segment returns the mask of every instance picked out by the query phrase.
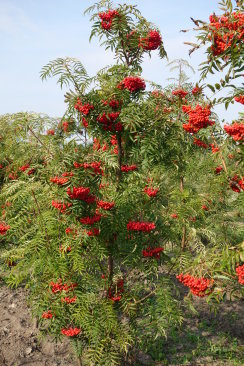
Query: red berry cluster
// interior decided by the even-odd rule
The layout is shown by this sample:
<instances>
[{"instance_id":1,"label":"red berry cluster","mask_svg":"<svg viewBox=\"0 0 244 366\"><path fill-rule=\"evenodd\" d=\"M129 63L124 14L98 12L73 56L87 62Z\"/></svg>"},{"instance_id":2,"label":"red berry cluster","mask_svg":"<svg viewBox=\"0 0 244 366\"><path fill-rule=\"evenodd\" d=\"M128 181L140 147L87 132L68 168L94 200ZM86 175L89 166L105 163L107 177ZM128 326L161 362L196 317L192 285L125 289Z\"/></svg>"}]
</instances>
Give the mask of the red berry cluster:
<instances>
[{"instance_id":1,"label":"red berry cluster","mask_svg":"<svg viewBox=\"0 0 244 366\"><path fill-rule=\"evenodd\" d=\"M90 169L92 170L94 174L103 175L103 170L101 168L101 162L84 163L73 162L75 163L73 164L75 168L79 168L83 167L85 169Z\"/></svg>"},{"instance_id":2,"label":"red berry cluster","mask_svg":"<svg viewBox=\"0 0 244 366\"><path fill-rule=\"evenodd\" d=\"M238 42L242 42L244 38L244 14L242 13L233 12L227 16L217 16L214 14L209 17L210 22L209 27L209 39L213 41L211 48L211 50L214 56L218 56L224 52L230 47L232 46L234 39Z\"/></svg>"},{"instance_id":3,"label":"red berry cluster","mask_svg":"<svg viewBox=\"0 0 244 366\"><path fill-rule=\"evenodd\" d=\"M137 166L135 165L129 165L131 166L127 165L122 165L121 170L123 172L127 172L137 170Z\"/></svg>"},{"instance_id":4,"label":"red berry cluster","mask_svg":"<svg viewBox=\"0 0 244 366\"><path fill-rule=\"evenodd\" d=\"M148 247L146 249L142 251L143 258L144 257L153 257L157 259L161 258L160 257L160 253L165 249L161 247L154 248Z\"/></svg>"},{"instance_id":5,"label":"red berry cluster","mask_svg":"<svg viewBox=\"0 0 244 366\"><path fill-rule=\"evenodd\" d=\"M179 214L173 213L171 214L171 218L176 219L178 219L179 216L177 215Z\"/></svg>"},{"instance_id":6,"label":"red berry cluster","mask_svg":"<svg viewBox=\"0 0 244 366\"><path fill-rule=\"evenodd\" d=\"M108 105L114 110L116 110L120 108L122 103L122 101L117 100L113 99L109 101L107 100L102 100L103 105L107 106Z\"/></svg>"},{"instance_id":7,"label":"red berry cluster","mask_svg":"<svg viewBox=\"0 0 244 366\"><path fill-rule=\"evenodd\" d=\"M61 213L65 213L67 209L67 208L72 206L72 203L68 203L66 204L59 201L54 201L53 199L52 204L52 206L59 210Z\"/></svg>"},{"instance_id":8,"label":"red berry cluster","mask_svg":"<svg viewBox=\"0 0 244 366\"><path fill-rule=\"evenodd\" d=\"M63 284L61 279L60 279L55 283L56 282L51 282L50 284L52 293L57 293L63 291L67 292L74 289L74 288L78 286L76 283L72 284L69 285L65 283Z\"/></svg>"},{"instance_id":9,"label":"red berry cluster","mask_svg":"<svg viewBox=\"0 0 244 366\"><path fill-rule=\"evenodd\" d=\"M224 125L224 129L226 133L232 137L235 141L240 141L244 140L244 123L238 123L236 122L231 125Z\"/></svg>"},{"instance_id":10,"label":"red berry cluster","mask_svg":"<svg viewBox=\"0 0 244 366\"><path fill-rule=\"evenodd\" d=\"M43 319L49 319L53 318L53 315L49 309L48 311L43 313L42 316Z\"/></svg>"},{"instance_id":11,"label":"red berry cluster","mask_svg":"<svg viewBox=\"0 0 244 366\"><path fill-rule=\"evenodd\" d=\"M68 121L63 121L61 127L62 128L64 132L68 132L69 130L70 125Z\"/></svg>"},{"instance_id":12,"label":"red berry cluster","mask_svg":"<svg viewBox=\"0 0 244 366\"><path fill-rule=\"evenodd\" d=\"M219 147L214 144L209 144L209 147L211 147L212 153L216 153L216 152L220 151Z\"/></svg>"},{"instance_id":13,"label":"red berry cluster","mask_svg":"<svg viewBox=\"0 0 244 366\"><path fill-rule=\"evenodd\" d=\"M219 174L223 169L223 167L222 166L218 166L217 168L216 166L215 173L215 174Z\"/></svg>"},{"instance_id":14,"label":"red berry cluster","mask_svg":"<svg viewBox=\"0 0 244 366\"><path fill-rule=\"evenodd\" d=\"M157 194L159 190L158 188L155 189L151 187L145 187L144 189L144 193L145 193L150 197L155 197Z\"/></svg>"},{"instance_id":15,"label":"red berry cluster","mask_svg":"<svg viewBox=\"0 0 244 366\"><path fill-rule=\"evenodd\" d=\"M115 203L113 202L107 202L100 200L98 201L97 202L97 207L101 208L105 210L110 210L114 207Z\"/></svg>"},{"instance_id":16,"label":"red berry cluster","mask_svg":"<svg viewBox=\"0 0 244 366\"><path fill-rule=\"evenodd\" d=\"M198 95L202 93L202 89L197 86L195 86L192 90L192 95Z\"/></svg>"},{"instance_id":17,"label":"red berry cluster","mask_svg":"<svg viewBox=\"0 0 244 366\"><path fill-rule=\"evenodd\" d=\"M113 151L114 154L118 154L118 143L116 135L112 135L110 141L111 145L114 146Z\"/></svg>"},{"instance_id":18,"label":"red berry cluster","mask_svg":"<svg viewBox=\"0 0 244 366\"><path fill-rule=\"evenodd\" d=\"M98 138L94 138L93 141L93 150L95 151L99 151L102 147L100 143L100 140Z\"/></svg>"},{"instance_id":19,"label":"red berry cluster","mask_svg":"<svg viewBox=\"0 0 244 366\"><path fill-rule=\"evenodd\" d=\"M71 328L65 329L66 328L61 329L61 333L64 335L68 336L69 337L73 337L78 335L81 331L81 329L79 328L75 328L69 327Z\"/></svg>"},{"instance_id":20,"label":"red berry cluster","mask_svg":"<svg viewBox=\"0 0 244 366\"><path fill-rule=\"evenodd\" d=\"M232 178L231 177L230 184L230 188L235 192L240 193L242 189L243 191L244 189L244 176L242 179L240 178L236 175Z\"/></svg>"},{"instance_id":21,"label":"red berry cluster","mask_svg":"<svg viewBox=\"0 0 244 366\"><path fill-rule=\"evenodd\" d=\"M101 219L102 215L98 214L93 215L95 216L89 217L90 216L82 218L81 217L80 221L82 224L87 225L93 225L95 223L99 222Z\"/></svg>"},{"instance_id":22,"label":"red berry cluster","mask_svg":"<svg viewBox=\"0 0 244 366\"><path fill-rule=\"evenodd\" d=\"M205 148L205 149L208 148L208 145L206 144L202 141L201 140L194 137L194 139L193 144L197 145L197 146Z\"/></svg>"},{"instance_id":23,"label":"red berry cluster","mask_svg":"<svg viewBox=\"0 0 244 366\"><path fill-rule=\"evenodd\" d=\"M128 76L123 81L122 80L118 86L119 89L126 89L130 91L132 93L136 92L140 90L144 90L146 87L145 81L139 77Z\"/></svg>"},{"instance_id":24,"label":"red berry cluster","mask_svg":"<svg viewBox=\"0 0 244 366\"><path fill-rule=\"evenodd\" d=\"M154 30L151 30L146 37L142 37L140 38L139 47L141 47L145 50L154 50L158 49L161 45L162 44L162 40L161 36L158 31Z\"/></svg>"},{"instance_id":25,"label":"red berry cluster","mask_svg":"<svg viewBox=\"0 0 244 366\"><path fill-rule=\"evenodd\" d=\"M83 116L82 119L82 124L86 129L89 125L89 124L87 120L87 118L86 120Z\"/></svg>"},{"instance_id":26,"label":"red berry cluster","mask_svg":"<svg viewBox=\"0 0 244 366\"><path fill-rule=\"evenodd\" d=\"M69 227L65 229L66 234L69 235L70 234L74 234L75 237L77 234L77 230L72 229L74 228Z\"/></svg>"},{"instance_id":27,"label":"red berry cluster","mask_svg":"<svg viewBox=\"0 0 244 366\"><path fill-rule=\"evenodd\" d=\"M87 235L91 237L99 236L100 234L100 230L97 228L92 228L91 230L87 232Z\"/></svg>"},{"instance_id":28,"label":"red berry cluster","mask_svg":"<svg viewBox=\"0 0 244 366\"><path fill-rule=\"evenodd\" d=\"M158 90L153 90L151 93L152 96L156 98L160 98L164 96L164 93L162 91Z\"/></svg>"},{"instance_id":29,"label":"red berry cluster","mask_svg":"<svg viewBox=\"0 0 244 366\"><path fill-rule=\"evenodd\" d=\"M104 152L108 150L109 149L109 145L108 147L107 143L105 143L102 145L100 144L100 140L96 138L94 138L93 143L93 150L96 151L102 150Z\"/></svg>"},{"instance_id":30,"label":"red berry cluster","mask_svg":"<svg viewBox=\"0 0 244 366\"><path fill-rule=\"evenodd\" d=\"M193 277L189 274L184 275L181 273L180 275L176 276L177 279L186 286L190 288L191 293L199 297L203 297L208 295L212 292L211 288L213 284L214 281L201 277L202 278Z\"/></svg>"},{"instance_id":31,"label":"red berry cluster","mask_svg":"<svg viewBox=\"0 0 244 366\"><path fill-rule=\"evenodd\" d=\"M211 113L209 106L205 107L205 108L197 104L195 108L193 108L190 106L182 106L182 111L187 114L188 114L189 118L187 124L183 124L183 129L187 132L192 133L196 133L201 129L209 127L207 126L211 126L215 123L214 122L209 120L209 117Z\"/></svg>"},{"instance_id":32,"label":"red berry cluster","mask_svg":"<svg viewBox=\"0 0 244 366\"><path fill-rule=\"evenodd\" d=\"M84 104L82 104L81 100L78 98L74 107L77 110L81 113L86 116L89 115L90 111L94 109L94 106L88 103Z\"/></svg>"},{"instance_id":33,"label":"red berry cluster","mask_svg":"<svg viewBox=\"0 0 244 366\"><path fill-rule=\"evenodd\" d=\"M71 177L75 175L71 172L65 172L61 174L63 175L61 176L66 177Z\"/></svg>"},{"instance_id":34,"label":"red berry cluster","mask_svg":"<svg viewBox=\"0 0 244 366\"><path fill-rule=\"evenodd\" d=\"M9 172L8 178L11 180L17 180L18 178L17 174L14 172L10 173Z\"/></svg>"},{"instance_id":35,"label":"red berry cluster","mask_svg":"<svg viewBox=\"0 0 244 366\"><path fill-rule=\"evenodd\" d=\"M68 304L77 302L76 301L77 297L75 296L71 298L67 297L61 299L61 301L67 303Z\"/></svg>"},{"instance_id":36,"label":"red berry cluster","mask_svg":"<svg viewBox=\"0 0 244 366\"><path fill-rule=\"evenodd\" d=\"M242 104L244 104L244 95L239 95L241 96L237 96L234 98L236 102L238 102Z\"/></svg>"},{"instance_id":37,"label":"red berry cluster","mask_svg":"<svg viewBox=\"0 0 244 366\"><path fill-rule=\"evenodd\" d=\"M189 93L188 92L182 89L179 89L172 91L172 95L177 96L182 99L186 97L185 96Z\"/></svg>"},{"instance_id":38,"label":"red berry cluster","mask_svg":"<svg viewBox=\"0 0 244 366\"><path fill-rule=\"evenodd\" d=\"M22 166L18 169L23 172L30 168L30 166L31 165L27 164Z\"/></svg>"},{"instance_id":39,"label":"red berry cluster","mask_svg":"<svg viewBox=\"0 0 244 366\"><path fill-rule=\"evenodd\" d=\"M72 192L70 186L67 190L67 193L71 199L77 199L82 200L89 204L94 202L95 200L95 196L91 195L90 192L90 188L80 186L82 187L73 187L73 191Z\"/></svg>"},{"instance_id":40,"label":"red berry cluster","mask_svg":"<svg viewBox=\"0 0 244 366\"><path fill-rule=\"evenodd\" d=\"M149 232L155 229L156 227L155 223L151 222L142 222L130 221L127 225L127 230L134 231Z\"/></svg>"},{"instance_id":41,"label":"red berry cluster","mask_svg":"<svg viewBox=\"0 0 244 366\"><path fill-rule=\"evenodd\" d=\"M104 174L102 169L101 168L101 162L94 162L90 163L84 163L83 166L84 169L88 169L92 170L95 175L102 175Z\"/></svg>"},{"instance_id":42,"label":"red berry cluster","mask_svg":"<svg viewBox=\"0 0 244 366\"><path fill-rule=\"evenodd\" d=\"M112 21L114 17L119 16L119 14L117 10L113 10L109 9L107 12L103 12L99 13L99 16L101 20L101 27L105 30L110 30L112 26Z\"/></svg>"},{"instance_id":43,"label":"red berry cluster","mask_svg":"<svg viewBox=\"0 0 244 366\"><path fill-rule=\"evenodd\" d=\"M31 174L35 173L36 169L35 171L35 168L31 168L27 173L29 175L33 175Z\"/></svg>"},{"instance_id":44,"label":"red berry cluster","mask_svg":"<svg viewBox=\"0 0 244 366\"><path fill-rule=\"evenodd\" d=\"M63 178L55 176L56 177L50 178L50 181L58 185L63 185L69 181L67 178Z\"/></svg>"},{"instance_id":45,"label":"red berry cluster","mask_svg":"<svg viewBox=\"0 0 244 366\"><path fill-rule=\"evenodd\" d=\"M47 131L47 135L54 135L55 133L56 132L52 129L48 130Z\"/></svg>"},{"instance_id":46,"label":"red berry cluster","mask_svg":"<svg viewBox=\"0 0 244 366\"><path fill-rule=\"evenodd\" d=\"M118 132L123 130L123 126L122 123L117 121L118 118L120 114L120 112L112 112L107 114L107 116L105 112L103 114L98 116L97 119L98 123L100 123L101 124L103 129L107 131L116 131Z\"/></svg>"},{"instance_id":47,"label":"red berry cluster","mask_svg":"<svg viewBox=\"0 0 244 366\"><path fill-rule=\"evenodd\" d=\"M0 235L5 235L10 228L10 226L5 224L5 223L0 222Z\"/></svg>"},{"instance_id":48,"label":"red berry cluster","mask_svg":"<svg viewBox=\"0 0 244 366\"><path fill-rule=\"evenodd\" d=\"M238 282L243 285L244 285L244 265L240 266L239 265L236 269L236 273L238 277Z\"/></svg>"},{"instance_id":49,"label":"red berry cluster","mask_svg":"<svg viewBox=\"0 0 244 366\"><path fill-rule=\"evenodd\" d=\"M33 174L35 172L35 168L33 168L29 169L30 167L30 166L31 165L27 164L22 166L18 169L23 172L25 172L28 168L29 170L27 173L29 175ZM12 179L17 179L17 176L15 175L14 174L15 178L9 178Z\"/></svg>"},{"instance_id":50,"label":"red berry cluster","mask_svg":"<svg viewBox=\"0 0 244 366\"><path fill-rule=\"evenodd\" d=\"M208 211L209 209L206 205L202 205L202 209L205 211Z\"/></svg>"}]
</instances>

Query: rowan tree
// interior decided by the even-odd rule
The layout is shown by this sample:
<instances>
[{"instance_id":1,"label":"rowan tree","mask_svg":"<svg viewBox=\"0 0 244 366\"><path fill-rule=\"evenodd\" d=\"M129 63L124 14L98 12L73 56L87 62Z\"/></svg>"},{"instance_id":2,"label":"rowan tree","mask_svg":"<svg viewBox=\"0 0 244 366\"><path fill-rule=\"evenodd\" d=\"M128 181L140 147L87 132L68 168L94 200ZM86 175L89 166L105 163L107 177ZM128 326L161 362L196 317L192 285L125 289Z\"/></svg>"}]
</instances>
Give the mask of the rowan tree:
<instances>
[{"instance_id":1,"label":"rowan tree","mask_svg":"<svg viewBox=\"0 0 244 366\"><path fill-rule=\"evenodd\" d=\"M80 61L69 58L60 58L50 62L42 70L42 79L57 75L59 85L70 89L65 95L67 109L60 121L37 131L28 125L28 140L26 134L16 152L16 167L21 164L20 174L11 181L4 175L1 199L12 203L2 214L4 218L0 233L6 249L1 255L9 272L6 280L12 287L24 282L29 287L34 315L40 320L40 330L59 339L63 336L70 337L81 363L85 365L117 365L130 356L135 364L133 352L139 349L148 350L155 339L165 336L170 329L182 323L184 306L192 307L192 296L202 297L214 305L231 293L239 297L243 292L243 248L240 223L243 180L240 175L229 177L229 172L236 171L236 164L230 156L233 149L226 139L217 117L211 110L212 105L204 94L204 86L193 85L184 78L180 66L178 82L163 88L142 79L142 59L153 52L158 52L161 59L166 57L162 36L157 28L143 17L136 7L124 4L115 8L111 2L103 0L88 9L93 23L91 37L98 36L104 46L113 50L116 63L99 71L95 77L89 77ZM35 169L32 179L25 173L34 153L35 157ZM184 302L180 291L184 286L189 289ZM34 140L33 150L40 148L39 153L26 152ZM4 160L13 158L12 152L5 152ZM38 164L40 156L45 156L45 166ZM15 215L24 206L21 217Z\"/></svg>"}]
</instances>

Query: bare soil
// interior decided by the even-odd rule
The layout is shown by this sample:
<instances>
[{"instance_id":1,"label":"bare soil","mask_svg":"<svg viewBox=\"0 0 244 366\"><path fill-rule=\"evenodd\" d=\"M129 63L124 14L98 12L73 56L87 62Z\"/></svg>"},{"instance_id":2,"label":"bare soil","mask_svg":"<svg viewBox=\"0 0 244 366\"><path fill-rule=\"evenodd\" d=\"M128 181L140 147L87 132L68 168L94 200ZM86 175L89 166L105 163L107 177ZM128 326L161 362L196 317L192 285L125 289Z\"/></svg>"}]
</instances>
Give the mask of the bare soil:
<instances>
[{"instance_id":1,"label":"bare soil","mask_svg":"<svg viewBox=\"0 0 244 366\"><path fill-rule=\"evenodd\" d=\"M31 312L26 303L26 292L22 287L15 290L2 286L0 289L0 366L70 366L77 365L67 342L61 344L57 344L48 339L42 342L39 341L38 336L38 330L35 325L35 323L31 316Z\"/></svg>"}]
</instances>

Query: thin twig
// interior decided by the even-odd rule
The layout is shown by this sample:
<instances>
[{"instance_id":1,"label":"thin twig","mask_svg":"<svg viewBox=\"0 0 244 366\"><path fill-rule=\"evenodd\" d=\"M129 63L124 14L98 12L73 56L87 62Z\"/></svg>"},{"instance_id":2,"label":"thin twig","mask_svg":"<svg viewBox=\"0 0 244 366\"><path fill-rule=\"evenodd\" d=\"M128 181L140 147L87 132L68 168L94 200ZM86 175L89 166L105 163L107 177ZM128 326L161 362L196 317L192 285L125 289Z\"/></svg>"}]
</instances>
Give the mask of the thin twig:
<instances>
[{"instance_id":1,"label":"thin twig","mask_svg":"<svg viewBox=\"0 0 244 366\"><path fill-rule=\"evenodd\" d=\"M135 301L135 304L138 304L142 302L151 296L155 294L155 290L154 290L151 292L143 298L137 301Z\"/></svg>"},{"instance_id":2,"label":"thin twig","mask_svg":"<svg viewBox=\"0 0 244 366\"><path fill-rule=\"evenodd\" d=\"M54 155L53 154L48 148L40 139L34 132L31 128L30 126L29 129L32 134L39 142L50 154L53 158Z\"/></svg>"}]
</instances>

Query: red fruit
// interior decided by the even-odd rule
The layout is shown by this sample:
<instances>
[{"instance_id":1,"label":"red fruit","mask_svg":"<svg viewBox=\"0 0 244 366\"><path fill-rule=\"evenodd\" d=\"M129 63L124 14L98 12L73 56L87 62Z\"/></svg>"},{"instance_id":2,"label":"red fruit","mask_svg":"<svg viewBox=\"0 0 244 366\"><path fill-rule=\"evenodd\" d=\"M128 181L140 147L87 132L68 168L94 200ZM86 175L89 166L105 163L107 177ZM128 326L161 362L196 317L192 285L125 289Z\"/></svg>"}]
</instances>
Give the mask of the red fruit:
<instances>
[{"instance_id":1,"label":"red fruit","mask_svg":"<svg viewBox=\"0 0 244 366\"><path fill-rule=\"evenodd\" d=\"M145 81L139 77L135 77L129 76L125 78L118 86L119 89L127 89L132 93L136 92L140 90L144 90L146 87Z\"/></svg>"},{"instance_id":2,"label":"red fruit","mask_svg":"<svg viewBox=\"0 0 244 366\"><path fill-rule=\"evenodd\" d=\"M156 227L155 223L151 222L142 222L130 221L127 225L127 230L134 231L150 232L151 231L155 229Z\"/></svg>"},{"instance_id":3,"label":"red fruit","mask_svg":"<svg viewBox=\"0 0 244 366\"><path fill-rule=\"evenodd\" d=\"M211 280L201 277L202 278L194 277L193 277L189 274L184 275L181 273L180 275L176 276L177 279L186 286L189 287L191 292L195 295L199 297L203 297L208 295L212 292L211 288L214 282L215 281Z\"/></svg>"},{"instance_id":4,"label":"red fruit","mask_svg":"<svg viewBox=\"0 0 244 366\"><path fill-rule=\"evenodd\" d=\"M79 328L73 328L71 327L67 329L63 328L61 329L61 333L64 335L71 337L77 336L81 331L81 329Z\"/></svg>"}]
</instances>

